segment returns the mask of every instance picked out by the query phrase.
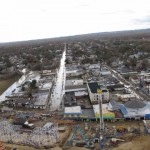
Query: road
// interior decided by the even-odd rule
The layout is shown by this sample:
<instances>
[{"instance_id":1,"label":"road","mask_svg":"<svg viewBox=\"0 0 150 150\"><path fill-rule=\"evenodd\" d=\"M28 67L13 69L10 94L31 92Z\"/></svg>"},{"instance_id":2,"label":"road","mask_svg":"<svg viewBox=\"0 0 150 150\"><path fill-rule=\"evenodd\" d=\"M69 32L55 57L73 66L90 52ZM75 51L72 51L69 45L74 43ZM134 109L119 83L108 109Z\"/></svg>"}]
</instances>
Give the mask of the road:
<instances>
[{"instance_id":1,"label":"road","mask_svg":"<svg viewBox=\"0 0 150 150\"><path fill-rule=\"evenodd\" d=\"M118 80L126 86L124 87L127 87L132 94L136 95L137 98L142 100L145 101L146 100L147 102L150 98L146 95L139 91L135 89L136 87L132 84L126 80L125 81L125 77L124 79L118 72L107 66L107 67Z\"/></svg>"},{"instance_id":2,"label":"road","mask_svg":"<svg viewBox=\"0 0 150 150\"><path fill-rule=\"evenodd\" d=\"M62 56L60 63L60 67L58 71L57 70L57 74L54 85L53 86L52 93L50 99L50 111L60 110L62 108L61 106L63 98L63 96L65 92L65 79L66 81L65 67L66 51L66 46L65 46Z\"/></svg>"}]
</instances>

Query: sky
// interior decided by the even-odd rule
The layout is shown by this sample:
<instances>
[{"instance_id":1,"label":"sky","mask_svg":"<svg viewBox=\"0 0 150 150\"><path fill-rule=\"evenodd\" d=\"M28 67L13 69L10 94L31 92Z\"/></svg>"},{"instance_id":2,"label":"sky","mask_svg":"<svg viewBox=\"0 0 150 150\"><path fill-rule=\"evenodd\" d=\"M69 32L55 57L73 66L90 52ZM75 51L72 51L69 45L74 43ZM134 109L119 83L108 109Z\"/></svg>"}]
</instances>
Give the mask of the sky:
<instances>
[{"instance_id":1,"label":"sky","mask_svg":"<svg viewBox=\"0 0 150 150\"><path fill-rule=\"evenodd\" d=\"M0 0L0 43L18 41L56 37L82 34L100 32L119 31L123 30L144 29L150 27L150 0Z\"/></svg>"}]
</instances>

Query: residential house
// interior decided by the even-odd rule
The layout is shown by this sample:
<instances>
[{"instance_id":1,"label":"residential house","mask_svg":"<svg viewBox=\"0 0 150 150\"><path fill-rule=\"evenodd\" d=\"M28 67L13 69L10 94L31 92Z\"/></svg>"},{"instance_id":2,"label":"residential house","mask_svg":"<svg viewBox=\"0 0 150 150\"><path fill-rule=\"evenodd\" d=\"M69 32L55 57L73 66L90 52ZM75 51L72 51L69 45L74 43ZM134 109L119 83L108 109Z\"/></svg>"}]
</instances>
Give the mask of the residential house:
<instances>
[{"instance_id":1,"label":"residential house","mask_svg":"<svg viewBox=\"0 0 150 150\"><path fill-rule=\"evenodd\" d=\"M112 73L107 69L109 68L103 67L100 69L100 74L104 76L106 75L110 75Z\"/></svg>"},{"instance_id":2,"label":"residential house","mask_svg":"<svg viewBox=\"0 0 150 150\"><path fill-rule=\"evenodd\" d=\"M109 90L114 91L121 91L125 89L124 85L122 84L117 84L109 85L108 83L107 87Z\"/></svg>"},{"instance_id":3,"label":"residential house","mask_svg":"<svg viewBox=\"0 0 150 150\"><path fill-rule=\"evenodd\" d=\"M100 69L100 64L91 64L90 66L89 64L89 69Z\"/></svg>"},{"instance_id":4,"label":"residential house","mask_svg":"<svg viewBox=\"0 0 150 150\"><path fill-rule=\"evenodd\" d=\"M77 85L83 85L83 80L81 79L75 79L71 80L66 80L65 84L66 86Z\"/></svg>"},{"instance_id":5,"label":"residential house","mask_svg":"<svg viewBox=\"0 0 150 150\"><path fill-rule=\"evenodd\" d=\"M128 79L134 84L139 84L140 82L140 78L139 77L135 75L136 76L132 76Z\"/></svg>"}]
</instances>

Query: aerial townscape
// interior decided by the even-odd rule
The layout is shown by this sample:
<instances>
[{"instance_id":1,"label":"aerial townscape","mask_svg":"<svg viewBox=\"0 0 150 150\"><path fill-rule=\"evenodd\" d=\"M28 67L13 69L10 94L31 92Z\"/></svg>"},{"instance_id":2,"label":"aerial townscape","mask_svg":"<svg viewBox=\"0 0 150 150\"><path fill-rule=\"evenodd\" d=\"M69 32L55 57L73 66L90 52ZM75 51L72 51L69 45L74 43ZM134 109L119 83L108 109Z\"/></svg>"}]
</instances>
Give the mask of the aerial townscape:
<instances>
[{"instance_id":1,"label":"aerial townscape","mask_svg":"<svg viewBox=\"0 0 150 150\"><path fill-rule=\"evenodd\" d=\"M150 48L149 39L150 29L142 30L91 34L67 37L12 43L0 45L0 137L0 150L50 149L53 150L87 150L110 149L117 150L132 149L142 150L144 146L149 147L150 133Z\"/></svg>"}]
</instances>

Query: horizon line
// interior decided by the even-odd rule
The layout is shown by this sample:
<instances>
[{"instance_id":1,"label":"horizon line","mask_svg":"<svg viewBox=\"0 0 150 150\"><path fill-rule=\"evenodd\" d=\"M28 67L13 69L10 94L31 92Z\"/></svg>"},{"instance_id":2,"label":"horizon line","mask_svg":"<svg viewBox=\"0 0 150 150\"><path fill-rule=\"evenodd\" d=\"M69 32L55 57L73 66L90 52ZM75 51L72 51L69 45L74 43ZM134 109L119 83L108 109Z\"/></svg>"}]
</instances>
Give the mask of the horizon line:
<instances>
[{"instance_id":1,"label":"horizon line","mask_svg":"<svg viewBox=\"0 0 150 150\"><path fill-rule=\"evenodd\" d=\"M11 44L15 43L28 42L36 41L41 40L47 40L61 38L72 37L85 35L96 34L111 33L122 32L135 31L146 30L150 29L150 28L142 28L140 29L133 29L129 30L131 29L119 30L109 31L95 32L80 34L66 35L62 36L58 36L43 38L36 38L38 39L34 38L36 39L22 40L16 41L4 42L0 42L0 44Z\"/></svg>"}]
</instances>

